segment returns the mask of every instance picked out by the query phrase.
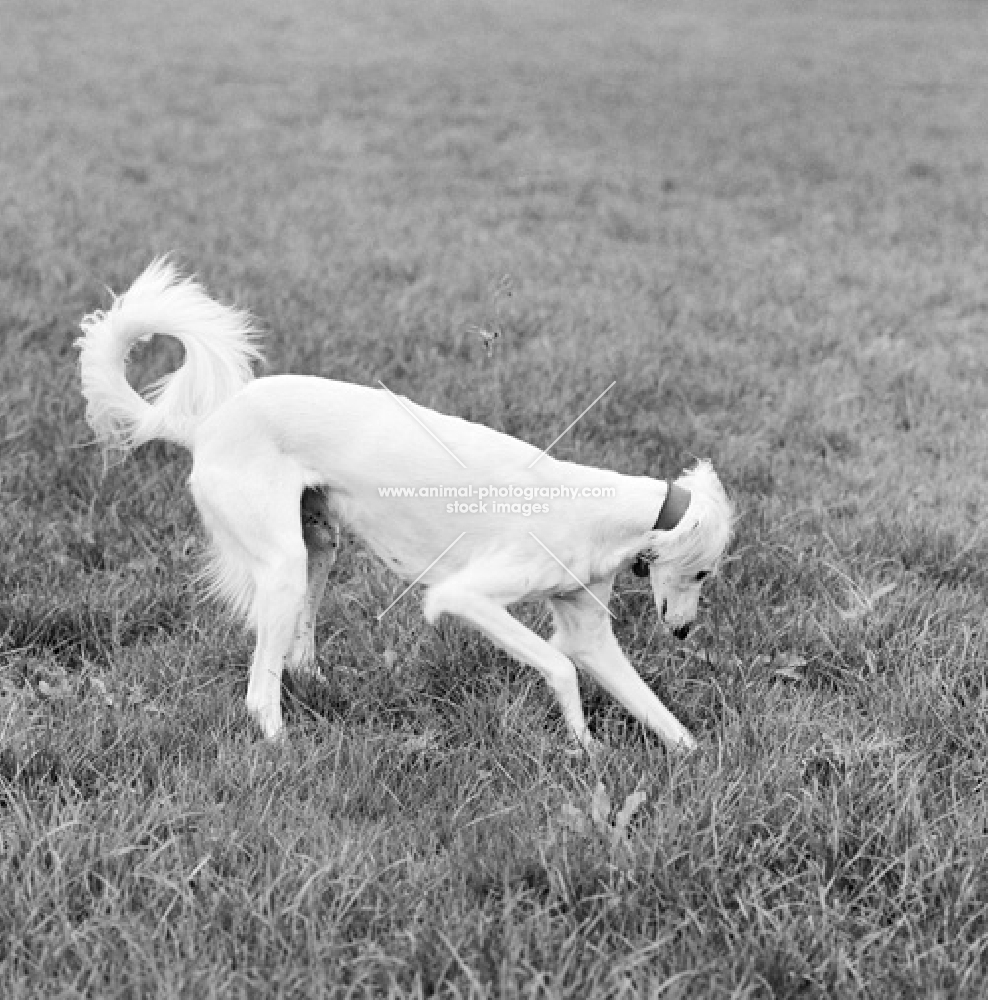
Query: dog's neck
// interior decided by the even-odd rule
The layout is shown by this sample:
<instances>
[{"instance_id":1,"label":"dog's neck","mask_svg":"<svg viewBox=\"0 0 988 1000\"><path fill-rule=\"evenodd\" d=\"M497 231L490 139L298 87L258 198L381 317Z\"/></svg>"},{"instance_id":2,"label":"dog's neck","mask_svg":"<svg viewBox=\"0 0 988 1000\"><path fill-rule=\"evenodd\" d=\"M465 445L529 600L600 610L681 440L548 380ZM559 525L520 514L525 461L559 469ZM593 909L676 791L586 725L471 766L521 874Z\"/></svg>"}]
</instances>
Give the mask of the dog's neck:
<instances>
[{"instance_id":1,"label":"dog's neck","mask_svg":"<svg viewBox=\"0 0 988 1000\"><path fill-rule=\"evenodd\" d=\"M652 530L671 530L679 524L691 501L691 492L673 482L669 482L666 496ZM637 576L644 577L649 575L649 561L640 553L631 568Z\"/></svg>"}]
</instances>

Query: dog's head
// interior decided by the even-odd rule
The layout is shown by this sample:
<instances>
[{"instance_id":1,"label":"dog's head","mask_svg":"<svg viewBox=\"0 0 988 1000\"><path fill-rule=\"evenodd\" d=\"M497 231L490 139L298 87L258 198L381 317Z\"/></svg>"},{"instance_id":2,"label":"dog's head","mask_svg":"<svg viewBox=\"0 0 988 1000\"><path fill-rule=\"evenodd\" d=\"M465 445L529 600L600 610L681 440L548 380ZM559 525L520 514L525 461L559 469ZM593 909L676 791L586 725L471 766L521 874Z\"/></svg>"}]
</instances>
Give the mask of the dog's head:
<instances>
[{"instance_id":1,"label":"dog's head","mask_svg":"<svg viewBox=\"0 0 988 1000\"><path fill-rule=\"evenodd\" d=\"M716 571L730 539L733 519L732 505L710 462L702 461L676 480L676 485L689 493L688 505L673 526L667 528L657 527L648 533L646 544L634 566L635 573L649 576L656 606L662 621L677 638L684 640L696 618L703 581Z\"/></svg>"}]
</instances>

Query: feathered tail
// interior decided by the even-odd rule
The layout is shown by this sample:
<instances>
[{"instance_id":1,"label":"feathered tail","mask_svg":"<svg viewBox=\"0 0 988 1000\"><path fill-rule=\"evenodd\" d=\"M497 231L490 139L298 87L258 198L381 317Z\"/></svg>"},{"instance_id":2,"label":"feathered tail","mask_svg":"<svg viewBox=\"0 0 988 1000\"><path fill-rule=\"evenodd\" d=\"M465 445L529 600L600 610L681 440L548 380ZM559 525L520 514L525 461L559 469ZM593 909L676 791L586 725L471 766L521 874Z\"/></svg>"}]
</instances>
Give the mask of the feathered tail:
<instances>
[{"instance_id":1,"label":"feathered tail","mask_svg":"<svg viewBox=\"0 0 988 1000\"><path fill-rule=\"evenodd\" d=\"M261 357L255 342L255 332L248 313L214 302L194 279L181 276L170 261L163 257L152 262L124 295L116 298L109 309L87 315L80 323L84 336L79 339L82 391L87 401L86 419L102 444L127 450L153 439L163 439L191 448L197 425L253 378L251 363ZM133 343L157 334L178 338L185 350L185 363L150 387L142 397L126 379L126 360Z\"/></svg>"}]
</instances>

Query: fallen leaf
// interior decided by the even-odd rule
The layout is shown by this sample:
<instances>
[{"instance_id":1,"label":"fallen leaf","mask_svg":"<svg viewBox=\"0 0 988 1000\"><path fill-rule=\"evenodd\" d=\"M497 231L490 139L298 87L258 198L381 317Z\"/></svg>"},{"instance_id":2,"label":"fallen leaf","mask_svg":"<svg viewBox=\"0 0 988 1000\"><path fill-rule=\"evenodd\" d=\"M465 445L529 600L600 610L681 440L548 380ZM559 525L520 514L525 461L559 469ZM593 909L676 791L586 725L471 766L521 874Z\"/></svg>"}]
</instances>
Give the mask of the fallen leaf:
<instances>
[{"instance_id":1,"label":"fallen leaf","mask_svg":"<svg viewBox=\"0 0 988 1000\"><path fill-rule=\"evenodd\" d=\"M59 685L57 686L50 684L45 680L40 680L37 685L38 692L43 696L50 699L56 699L69 696L72 692L67 685Z\"/></svg>"},{"instance_id":2,"label":"fallen leaf","mask_svg":"<svg viewBox=\"0 0 988 1000\"><path fill-rule=\"evenodd\" d=\"M112 696L108 691L106 684L99 677L90 677L89 682L93 689L100 695L107 706L112 707L114 702Z\"/></svg>"},{"instance_id":3,"label":"fallen leaf","mask_svg":"<svg viewBox=\"0 0 988 1000\"><path fill-rule=\"evenodd\" d=\"M887 596L898 588L896 582L881 586L871 594L859 600L859 607L839 611L840 616L847 621L852 621L863 617L873 611L878 601Z\"/></svg>"},{"instance_id":4,"label":"fallen leaf","mask_svg":"<svg viewBox=\"0 0 988 1000\"><path fill-rule=\"evenodd\" d=\"M797 654L789 652L777 654L773 661L774 675L791 681L801 681L805 679L805 668L808 662L805 658Z\"/></svg>"},{"instance_id":5,"label":"fallen leaf","mask_svg":"<svg viewBox=\"0 0 988 1000\"><path fill-rule=\"evenodd\" d=\"M791 652L777 654L772 663L781 668L797 669L807 666L807 661L803 656Z\"/></svg>"},{"instance_id":6,"label":"fallen leaf","mask_svg":"<svg viewBox=\"0 0 988 1000\"><path fill-rule=\"evenodd\" d=\"M560 815L564 826L580 834L585 833L587 828L587 817L575 806L571 803L564 803L560 810Z\"/></svg>"},{"instance_id":7,"label":"fallen leaf","mask_svg":"<svg viewBox=\"0 0 988 1000\"><path fill-rule=\"evenodd\" d=\"M797 681L805 680L805 672L802 668L782 666L774 670L774 675L786 680Z\"/></svg>"},{"instance_id":8,"label":"fallen leaf","mask_svg":"<svg viewBox=\"0 0 988 1000\"><path fill-rule=\"evenodd\" d=\"M615 830L620 836L624 836L628 826L635 813L646 800L647 796L643 791L638 791L629 795L615 818Z\"/></svg>"},{"instance_id":9,"label":"fallen leaf","mask_svg":"<svg viewBox=\"0 0 988 1000\"><path fill-rule=\"evenodd\" d=\"M423 752L435 748L438 744L438 734L433 730L427 729L420 734L411 737L402 744L402 748L407 751L414 752Z\"/></svg>"}]
</instances>

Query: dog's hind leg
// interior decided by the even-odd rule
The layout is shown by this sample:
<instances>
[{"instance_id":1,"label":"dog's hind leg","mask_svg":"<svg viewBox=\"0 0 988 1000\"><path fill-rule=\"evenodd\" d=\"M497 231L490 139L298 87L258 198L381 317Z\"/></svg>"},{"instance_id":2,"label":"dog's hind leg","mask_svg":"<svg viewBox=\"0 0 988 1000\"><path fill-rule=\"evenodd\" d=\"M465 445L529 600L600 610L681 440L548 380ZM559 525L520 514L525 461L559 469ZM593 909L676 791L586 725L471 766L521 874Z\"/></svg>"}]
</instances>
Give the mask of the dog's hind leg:
<instances>
[{"instance_id":1,"label":"dog's hind leg","mask_svg":"<svg viewBox=\"0 0 988 1000\"><path fill-rule=\"evenodd\" d=\"M569 658L511 616L501 603L481 591L482 581L471 587L469 580L456 575L429 590L423 610L427 619L434 623L443 611L465 619L508 653L538 670L554 692L569 730L579 745L588 750L595 749L596 743L585 724L576 669Z\"/></svg>"},{"instance_id":2,"label":"dog's hind leg","mask_svg":"<svg viewBox=\"0 0 988 1000\"><path fill-rule=\"evenodd\" d=\"M553 646L568 655L632 715L661 738L668 747L689 750L695 749L696 742L690 733L663 704L630 663L614 637L609 616L602 604L606 604L608 588L593 588L601 604L584 591L550 601L557 630L551 641Z\"/></svg>"},{"instance_id":3,"label":"dog's hind leg","mask_svg":"<svg viewBox=\"0 0 988 1000\"><path fill-rule=\"evenodd\" d=\"M273 739L280 735L283 728L281 708L281 683L283 670L287 666L306 594L306 555L304 545L299 537L297 544L285 543L277 556L266 561L260 568L257 589L257 641L251 666L246 701L247 710L259 724L266 738Z\"/></svg>"},{"instance_id":4,"label":"dog's hind leg","mask_svg":"<svg viewBox=\"0 0 988 1000\"><path fill-rule=\"evenodd\" d=\"M273 450L259 448L248 460L234 464L227 455L197 453L191 481L194 497L213 538L219 564L215 575L222 580L228 566L237 566L237 576L248 576L252 584L248 612L257 634L245 705L269 740L278 736L283 728L281 708L281 678L290 656L307 592L307 554L299 516L299 498L303 491L297 466Z\"/></svg>"},{"instance_id":5,"label":"dog's hind leg","mask_svg":"<svg viewBox=\"0 0 988 1000\"><path fill-rule=\"evenodd\" d=\"M326 496L321 490L306 488L302 494L300 508L303 537L307 552L307 590L302 612L299 617L289 662L289 670L315 674L315 627L318 609L323 597L329 573L337 558L340 541L340 529L331 514Z\"/></svg>"}]
</instances>

